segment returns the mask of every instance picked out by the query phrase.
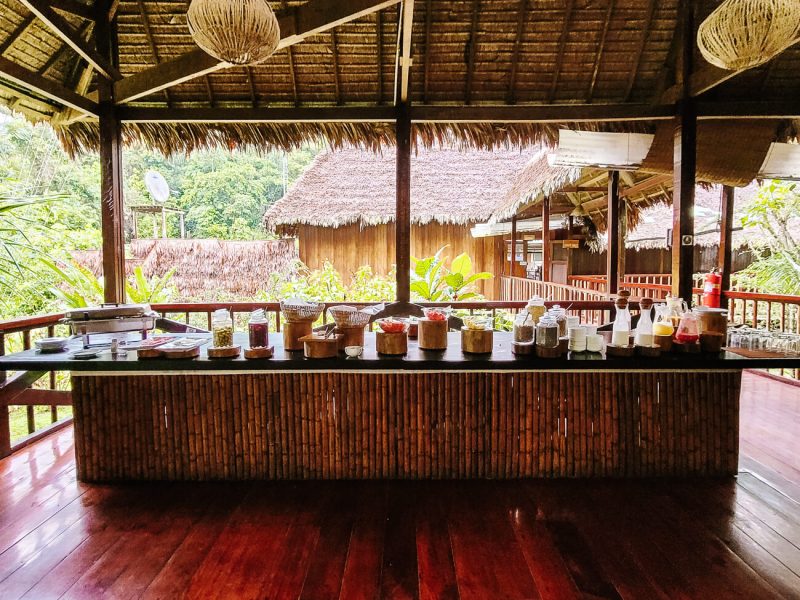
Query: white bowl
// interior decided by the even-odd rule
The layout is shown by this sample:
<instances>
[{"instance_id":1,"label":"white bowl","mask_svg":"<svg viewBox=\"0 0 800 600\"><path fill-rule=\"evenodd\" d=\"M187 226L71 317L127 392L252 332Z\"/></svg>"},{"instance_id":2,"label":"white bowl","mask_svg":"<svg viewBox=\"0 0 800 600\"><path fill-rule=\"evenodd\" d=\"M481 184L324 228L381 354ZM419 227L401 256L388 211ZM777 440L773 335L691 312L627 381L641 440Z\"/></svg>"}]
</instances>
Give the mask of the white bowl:
<instances>
[{"instance_id":1,"label":"white bowl","mask_svg":"<svg viewBox=\"0 0 800 600\"><path fill-rule=\"evenodd\" d=\"M344 348L345 354L349 357L360 357L363 352L363 346L348 346Z\"/></svg>"}]
</instances>

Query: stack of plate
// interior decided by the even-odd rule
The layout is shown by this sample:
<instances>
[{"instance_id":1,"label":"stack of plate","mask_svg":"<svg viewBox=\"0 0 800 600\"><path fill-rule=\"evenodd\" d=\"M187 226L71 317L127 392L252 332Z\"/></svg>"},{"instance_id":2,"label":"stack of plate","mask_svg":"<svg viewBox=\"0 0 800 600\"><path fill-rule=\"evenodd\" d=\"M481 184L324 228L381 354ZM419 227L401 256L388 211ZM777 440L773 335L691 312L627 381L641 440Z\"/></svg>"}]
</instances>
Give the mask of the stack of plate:
<instances>
[{"instance_id":1,"label":"stack of plate","mask_svg":"<svg viewBox=\"0 0 800 600\"><path fill-rule=\"evenodd\" d=\"M580 326L571 327L568 329L569 341L569 350L573 352L582 352L586 351L586 330Z\"/></svg>"},{"instance_id":2,"label":"stack of plate","mask_svg":"<svg viewBox=\"0 0 800 600\"><path fill-rule=\"evenodd\" d=\"M66 348L68 343L68 338L64 337L50 337L44 338L35 341L35 345L36 349L43 353L48 353L61 352L67 349Z\"/></svg>"}]
</instances>

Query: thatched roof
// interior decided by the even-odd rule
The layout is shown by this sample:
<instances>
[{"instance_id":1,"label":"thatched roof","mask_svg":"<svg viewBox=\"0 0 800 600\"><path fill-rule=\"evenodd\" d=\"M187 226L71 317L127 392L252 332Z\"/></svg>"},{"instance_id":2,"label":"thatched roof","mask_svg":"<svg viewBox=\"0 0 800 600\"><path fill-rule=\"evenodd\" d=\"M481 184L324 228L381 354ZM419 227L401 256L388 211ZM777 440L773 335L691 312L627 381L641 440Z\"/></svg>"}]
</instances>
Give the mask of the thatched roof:
<instances>
[{"instance_id":1,"label":"thatched roof","mask_svg":"<svg viewBox=\"0 0 800 600\"><path fill-rule=\"evenodd\" d=\"M503 105L531 106L621 104L630 106L669 103L663 93L675 83L675 41L677 37L679 0L601 0L590 2L481 0L456 0L449 2L414 2L411 29L409 101L413 107ZM299 43L288 44L260 66L223 68L126 102L127 109L176 109L353 108L378 108L395 103L400 3L329 28L316 28ZM290 148L321 135L335 146L357 143L373 149L394 142L392 118L382 122L345 123L332 119L326 122L215 123L208 118L198 123L125 121L123 135L127 142L139 141L165 152L181 152L214 145L232 147L245 145ZM98 77L86 61L18 0L0 0L0 55L35 78L93 99ZM186 25L186 0L151 1L122 0L110 3L115 9L119 54L118 69L123 81L197 50ZM95 149L98 144L96 119L81 120L59 100L21 83L0 67L0 101L35 120L51 120L68 150ZM446 137L458 144L482 148L508 144L527 145L555 140L553 134L562 123L448 123L446 119L420 123L415 133L424 144ZM783 100L800 94L800 79L797 75L800 47L794 46L766 65L737 76L711 90L706 99ZM89 0L72 0L71 7L52 3L72 36L95 45ZM281 20L299 26L292 13L320 0L277 0L270 2ZM652 123L631 122L612 124L582 123L578 127L635 131L655 129ZM718 4L718 0L693 1L697 24ZM322 0L327 9L348 4ZM708 66L697 54L696 63L700 69Z\"/></svg>"},{"instance_id":2,"label":"thatched roof","mask_svg":"<svg viewBox=\"0 0 800 600\"><path fill-rule=\"evenodd\" d=\"M396 167L394 150L388 149L379 154L351 148L339 151L321 153L282 199L278 200L264 215L267 229L283 231L295 225L302 224L324 227L336 227L347 224L377 225L393 221L395 217L395 189ZM539 149L461 152L457 150L437 148L429 150L421 149L411 157L411 217L414 224L438 223L466 224L487 220L500 201L505 198L517 177Z\"/></svg>"},{"instance_id":3,"label":"thatched roof","mask_svg":"<svg viewBox=\"0 0 800 600\"><path fill-rule=\"evenodd\" d=\"M172 269L176 269L171 281L176 286L181 298L195 298L207 300L222 300L234 297L252 297L260 290L264 290L272 274L288 272L293 268L298 256L295 244L289 240L259 241L235 241L180 239L138 239L131 242L129 256L126 262L126 270L129 275L136 266L141 266L146 276L162 276ZM77 251L72 253L74 259L97 275L103 273L100 251Z\"/></svg>"}]
</instances>

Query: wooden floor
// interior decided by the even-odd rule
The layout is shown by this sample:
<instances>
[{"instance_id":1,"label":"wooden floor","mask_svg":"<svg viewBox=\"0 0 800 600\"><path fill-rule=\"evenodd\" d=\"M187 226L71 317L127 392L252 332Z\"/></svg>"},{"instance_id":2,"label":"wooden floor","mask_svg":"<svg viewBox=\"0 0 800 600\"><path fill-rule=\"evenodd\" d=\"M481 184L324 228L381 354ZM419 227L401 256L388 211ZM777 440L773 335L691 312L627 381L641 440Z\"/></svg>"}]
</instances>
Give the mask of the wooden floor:
<instances>
[{"instance_id":1,"label":"wooden floor","mask_svg":"<svg viewBox=\"0 0 800 600\"><path fill-rule=\"evenodd\" d=\"M260 483L103 486L76 483L70 430L65 430L0 463L0 598L55 598L349 598L800 598L800 389L747 374L744 384L741 471L736 481L588 482L584 481L279 484Z\"/></svg>"}]
</instances>

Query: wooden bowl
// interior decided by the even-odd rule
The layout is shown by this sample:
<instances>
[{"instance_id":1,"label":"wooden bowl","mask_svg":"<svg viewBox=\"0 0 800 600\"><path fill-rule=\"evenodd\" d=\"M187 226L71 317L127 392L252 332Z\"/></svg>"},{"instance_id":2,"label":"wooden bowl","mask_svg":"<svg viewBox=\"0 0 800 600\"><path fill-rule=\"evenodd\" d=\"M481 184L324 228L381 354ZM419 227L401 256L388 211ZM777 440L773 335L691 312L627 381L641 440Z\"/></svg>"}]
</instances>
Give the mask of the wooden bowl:
<instances>
[{"instance_id":1,"label":"wooden bowl","mask_svg":"<svg viewBox=\"0 0 800 600\"><path fill-rule=\"evenodd\" d=\"M244 350L244 355L245 359L269 359L273 357L274 347L270 346L271 347L266 347L248 348Z\"/></svg>"},{"instance_id":2,"label":"wooden bowl","mask_svg":"<svg viewBox=\"0 0 800 600\"><path fill-rule=\"evenodd\" d=\"M536 345L532 342L512 342L512 353L518 356L530 356L535 355L536 349Z\"/></svg>"},{"instance_id":3,"label":"wooden bowl","mask_svg":"<svg viewBox=\"0 0 800 600\"><path fill-rule=\"evenodd\" d=\"M421 318L418 322L418 342L419 348L429 350L443 350L447 348L447 338L448 324L447 320L431 320L427 318Z\"/></svg>"},{"instance_id":4,"label":"wooden bowl","mask_svg":"<svg viewBox=\"0 0 800 600\"><path fill-rule=\"evenodd\" d=\"M636 347L632 345L628 346L616 346L610 344L606 346L606 352L607 356L621 358L626 358L633 357L635 353Z\"/></svg>"},{"instance_id":5,"label":"wooden bowl","mask_svg":"<svg viewBox=\"0 0 800 600\"><path fill-rule=\"evenodd\" d=\"M242 348L238 345L234 346L220 347L209 347L207 350L207 354L209 358L237 358L241 353Z\"/></svg>"},{"instance_id":6,"label":"wooden bowl","mask_svg":"<svg viewBox=\"0 0 800 600\"><path fill-rule=\"evenodd\" d=\"M563 356L563 353L560 347L550 348L551 347L540 346L536 345L535 348L535 353L537 357L542 358L559 358Z\"/></svg>"},{"instance_id":7,"label":"wooden bowl","mask_svg":"<svg viewBox=\"0 0 800 600\"><path fill-rule=\"evenodd\" d=\"M479 330L473 330L463 327L461 331L461 336L462 352L470 354L488 354L492 352L493 348L493 332L491 329Z\"/></svg>"}]
</instances>

